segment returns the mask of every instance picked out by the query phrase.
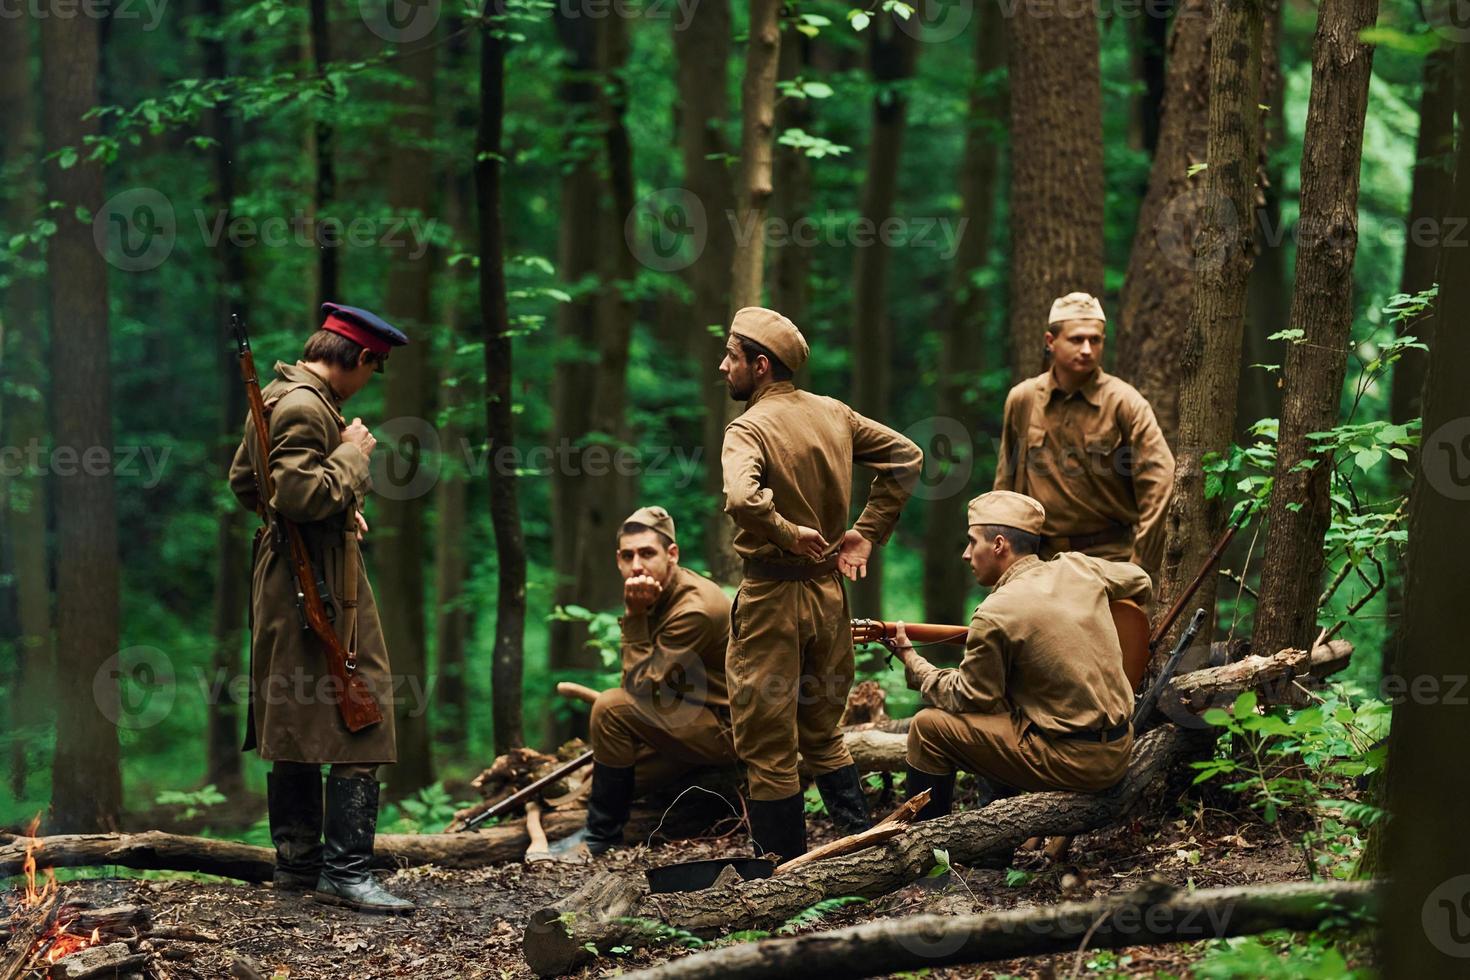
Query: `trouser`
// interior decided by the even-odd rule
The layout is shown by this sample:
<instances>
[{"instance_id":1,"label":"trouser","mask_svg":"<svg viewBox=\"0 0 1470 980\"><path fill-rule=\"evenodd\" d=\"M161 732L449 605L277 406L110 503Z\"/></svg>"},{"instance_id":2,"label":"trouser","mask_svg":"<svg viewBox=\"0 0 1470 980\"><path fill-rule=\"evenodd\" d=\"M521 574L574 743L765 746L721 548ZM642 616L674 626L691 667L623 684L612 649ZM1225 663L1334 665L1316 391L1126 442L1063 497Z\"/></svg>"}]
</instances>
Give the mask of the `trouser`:
<instances>
[{"instance_id":1,"label":"trouser","mask_svg":"<svg viewBox=\"0 0 1470 980\"><path fill-rule=\"evenodd\" d=\"M1039 555L1044 560L1049 560L1057 554L1067 551L1076 551L1083 554L1108 560L1124 562L1131 560L1133 544L1131 537L1096 543L1080 548L1070 547L1066 537L1044 539Z\"/></svg>"},{"instance_id":2,"label":"trouser","mask_svg":"<svg viewBox=\"0 0 1470 980\"><path fill-rule=\"evenodd\" d=\"M379 767L379 763L331 763L329 776L345 778L370 779L376 781ZM320 773L322 764L293 762L278 760L272 763L274 772L287 776L308 773Z\"/></svg>"},{"instance_id":3,"label":"trouser","mask_svg":"<svg viewBox=\"0 0 1470 980\"><path fill-rule=\"evenodd\" d=\"M1097 792L1118 783L1126 771L1132 743L1131 735L1109 743L1050 738L1020 714L956 714L936 708L925 708L912 718L908 734L907 764L932 775L946 775L961 768L994 782L1027 791L1062 790Z\"/></svg>"},{"instance_id":4,"label":"trouser","mask_svg":"<svg viewBox=\"0 0 1470 980\"><path fill-rule=\"evenodd\" d=\"M595 761L609 767L636 767L639 786L647 788L671 781L683 773L700 766L730 766L737 762L728 717L724 711L693 703L679 702L671 706L657 707L648 699L637 697L620 687L601 692L593 704L589 721L589 736Z\"/></svg>"},{"instance_id":5,"label":"trouser","mask_svg":"<svg viewBox=\"0 0 1470 980\"><path fill-rule=\"evenodd\" d=\"M850 765L853 760L837 728L855 675L848 602L839 576L835 573L807 581L780 581L757 578L743 579L732 610L732 633L726 661L736 753L747 766L750 799L772 802L799 793L798 756L818 775Z\"/></svg>"}]
</instances>

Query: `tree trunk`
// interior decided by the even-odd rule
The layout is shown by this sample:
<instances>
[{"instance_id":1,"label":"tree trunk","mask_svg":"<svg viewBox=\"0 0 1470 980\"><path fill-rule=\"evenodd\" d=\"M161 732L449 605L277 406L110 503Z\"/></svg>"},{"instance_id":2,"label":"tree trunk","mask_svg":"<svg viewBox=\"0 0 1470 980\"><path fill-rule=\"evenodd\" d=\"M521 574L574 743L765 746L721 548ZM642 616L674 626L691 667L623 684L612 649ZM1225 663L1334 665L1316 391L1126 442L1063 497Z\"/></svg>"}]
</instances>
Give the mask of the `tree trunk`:
<instances>
[{"instance_id":1,"label":"tree trunk","mask_svg":"<svg viewBox=\"0 0 1470 980\"><path fill-rule=\"evenodd\" d=\"M330 122L331 111L326 104L319 102L313 105L317 120L314 126L312 143L315 163L314 208L316 221L312 229L321 235L320 222L333 219L330 210L337 191L334 159L335 131ZM331 60L329 0L309 0L309 15L308 19L312 69L319 76L323 76ZM339 273L337 249L321 244L320 238L316 243L319 259L317 273L317 302L311 312L311 319L318 315L318 308L322 302L339 300ZM329 96L336 96L329 88Z\"/></svg>"},{"instance_id":2,"label":"tree trunk","mask_svg":"<svg viewBox=\"0 0 1470 980\"><path fill-rule=\"evenodd\" d=\"M1377 20L1378 0L1328 0L1320 10L1313 54L1313 79L1301 164L1301 218L1291 324L1305 335L1290 344L1283 370L1285 389L1260 591L1267 598L1258 615L1252 640L1261 650L1309 646L1317 633L1317 606L1323 567L1323 543L1330 521L1333 456L1316 451L1308 434L1330 430L1337 421L1353 318L1353 265L1357 241L1357 204L1363 131L1373 51L1358 35Z\"/></svg>"},{"instance_id":3,"label":"tree trunk","mask_svg":"<svg viewBox=\"0 0 1470 980\"><path fill-rule=\"evenodd\" d=\"M1184 332L1188 331L1193 282L1193 249L1207 199L1208 175L1201 172L1191 176L1191 168L1205 163L1209 135L1211 0L1182 0L1169 41L1166 81L1158 143L1119 301L1117 374L1132 383L1151 404L1167 441L1178 451L1180 381L1184 367L1180 354Z\"/></svg>"},{"instance_id":4,"label":"tree trunk","mask_svg":"<svg viewBox=\"0 0 1470 980\"><path fill-rule=\"evenodd\" d=\"M1470 866L1470 839L1464 832L1464 812L1456 802L1466 791L1466 768L1453 763L1447 753L1470 739L1470 715L1464 707L1464 592L1470 576L1470 523L1463 518L1470 487L1466 474L1465 420L1470 416L1470 386L1465 383L1464 368L1470 353L1470 273L1470 250L1447 247L1442 254L1439 323L1459 329L1436 329L1431 342L1423 405L1422 465L1411 494L1407 561L1404 575L1405 611L1400 636L1398 675L1414 679L1414 694L1394 707L1387 765L1388 810L1398 817L1387 822L1383 867L1392 869L1379 938L1383 976L1438 977L1462 974L1466 950L1467 870ZM1460 122L1451 215L1470 216L1470 53L1462 44L1455 53L1455 103ZM1420 696L1425 678L1433 682L1432 695Z\"/></svg>"},{"instance_id":5,"label":"tree trunk","mask_svg":"<svg viewBox=\"0 0 1470 980\"><path fill-rule=\"evenodd\" d=\"M559 278L570 287L572 302L558 304L556 315L557 354L552 381L553 433L567 463L553 466L550 482L553 568L556 578L554 604L584 604L587 598L580 594L578 532L586 477L581 462L581 442L590 427L592 402L587 394L593 390L596 376L597 298L589 283L595 275L599 241L586 227L599 215L599 172L596 153L585 139L571 144L560 187L558 254ZM559 90L568 128L583 129L595 125L597 105L597 21L578 10L563 10L559 4L554 21L564 49ZM549 664L554 674L597 669L597 653L586 647L586 624L552 621L549 634Z\"/></svg>"},{"instance_id":6,"label":"tree trunk","mask_svg":"<svg viewBox=\"0 0 1470 980\"><path fill-rule=\"evenodd\" d=\"M29 470L0 476L0 536L3 540L4 569L13 579L15 689L11 689L9 722L15 735L10 754L10 788L15 799L23 798L36 747L49 720L44 706L50 703L49 679L53 653L49 562L46 538L49 489L44 474ZM39 176L40 138L36 128L29 17L7 17L0 25L0 164L5 182L4 227L14 232L29 224L39 212ZM22 448L44 443L46 435L44 309L40 275L15 270L0 300L0 356L9 378L35 378L38 398L30 398L20 391L7 391L0 406L5 421L0 444ZM34 247L20 249L16 257L31 264L39 260Z\"/></svg>"},{"instance_id":7,"label":"tree trunk","mask_svg":"<svg viewBox=\"0 0 1470 980\"><path fill-rule=\"evenodd\" d=\"M385 309L388 319L410 334L411 342L394 353L386 378L385 420L390 426L383 478L375 483L379 517L369 537L379 558L375 563L381 621L395 676L404 679L394 706L399 763L387 769L389 791L396 795L409 795L435 781L431 741L425 617L426 508L427 478L438 469L438 461L424 455L443 447L425 446L433 400L430 393L431 297L433 266L427 243L411 239L390 254ZM409 85L394 89L395 116L388 165L388 204L393 214L428 218L433 208L434 165L426 143L432 137L437 41L433 32L414 48L400 52L395 65Z\"/></svg>"},{"instance_id":8,"label":"tree trunk","mask_svg":"<svg viewBox=\"0 0 1470 980\"><path fill-rule=\"evenodd\" d=\"M1132 32L1134 69L1142 83L1142 91L1135 99L1134 126L1136 133L1136 145L1146 151L1151 158L1155 155L1160 137L1160 127L1167 90L1167 64L1166 53L1169 47L1170 7L1177 4L1168 2L1149 7L1145 16L1136 17Z\"/></svg>"},{"instance_id":9,"label":"tree trunk","mask_svg":"<svg viewBox=\"0 0 1470 980\"><path fill-rule=\"evenodd\" d=\"M625 976L630 980L779 980L786 977L858 978L1056 953L1078 953L1085 949L1105 949L1181 942L1282 930L1314 931L1333 921L1375 913L1382 886L1370 881L1292 882L1183 891L1171 885L1148 885L1094 899L965 915L923 915L887 918L839 929L733 945L672 960Z\"/></svg>"},{"instance_id":10,"label":"tree trunk","mask_svg":"<svg viewBox=\"0 0 1470 980\"><path fill-rule=\"evenodd\" d=\"M211 665L219 693L208 702L205 784L214 784L227 798L237 795L242 787L241 718L228 683L241 674L241 652L249 644L245 616L250 600L251 564L245 513L232 498L217 517ZM225 343L215 344L221 395L221 414L214 459L217 474L227 473L240 439L240 426L246 414L246 399L237 361ZM239 147L235 124L227 109L217 108L209 113L209 131L216 144L212 147L216 215L228 226L236 193L234 165ZM221 334L233 315L249 323L245 257L229 235L224 235L215 249L220 288L216 296L216 328ZM210 79L222 80L229 76L228 53L223 39L204 40L205 72ZM201 10L206 20L217 21L223 17L222 0L204 0Z\"/></svg>"},{"instance_id":11,"label":"tree trunk","mask_svg":"<svg viewBox=\"0 0 1470 980\"><path fill-rule=\"evenodd\" d=\"M791 239L791 230L806 217L811 205L812 187L812 166L804 148L778 145L774 148L772 214L786 232L785 236L771 243L773 254L769 293L771 307L781 312L801 328L806 326L806 314L809 302L812 247ZM788 20L783 36L780 53L780 79L784 82L810 76L812 40L804 36ZM778 135L792 128L810 132L813 116L811 99L781 98L776 106L775 131ZM810 373L805 365L799 377Z\"/></svg>"},{"instance_id":12,"label":"tree trunk","mask_svg":"<svg viewBox=\"0 0 1470 980\"><path fill-rule=\"evenodd\" d=\"M775 103L781 44L779 19L780 5L776 0L750 0L749 33L741 101L742 121L739 181L733 222L735 238L731 274L730 313L746 306L761 305L764 294L765 217L772 193L773 136Z\"/></svg>"},{"instance_id":13,"label":"tree trunk","mask_svg":"<svg viewBox=\"0 0 1470 980\"><path fill-rule=\"evenodd\" d=\"M894 213L906 123L907 100L902 85L914 75L919 45L916 34L899 26L897 13L878 16L868 30L870 69L875 88L867 162L859 216L873 228L882 229ZM855 411L880 421L891 418L892 329L888 309L888 281L893 251L881 235L867 247L854 249L853 284L853 367L852 404ZM867 575L848 587L853 616L881 618L884 594L882 548L875 548L868 562ZM853 485L861 487L866 481L858 478Z\"/></svg>"},{"instance_id":14,"label":"tree trunk","mask_svg":"<svg viewBox=\"0 0 1470 980\"><path fill-rule=\"evenodd\" d=\"M967 532L966 510L972 487L976 447L984 437L998 437L998 431L970 431L975 424L994 427L994 422L985 422L977 400L979 377L986 371L987 323L990 317L989 297L978 281L991 247L1000 161L999 139L1006 118L1004 30L1000 3L989 0L981 5L976 40L976 70L970 93L966 142L959 175L962 230L939 325L942 332L940 354L936 369L936 418L957 423L941 422L925 451L926 466L939 468L918 490L929 497L924 543L924 614L929 623L962 620L974 582L970 568L959 558Z\"/></svg>"},{"instance_id":15,"label":"tree trunk","mask_svg":"<svg viewBox=\"0 0 1470 980\"><path fill-rule=\"evenodd\" d=\"M1043 369L1043 335L1051 302L1058 296L1079 289L1099 296L1103 290L1103 229L1104 193L1098 23L1087 0L1020 0L1009 20L1012 158L1020 164L1011 168L1010 214L1026 217L1012 222L1011 325L1013 381L1036 375Z\"/></svg>"},{"instance_id":16,"label":"tree trunk","mask_svg":"<svg viewBox=\"0 0 1470 980\"><path fill-rule=\"evenodd\" d=\"M1166 524L1168 531L1159 594L1160 605L1167 605L1188 586L1223 531L1228 515L1222 496L1206 500L1203 456L1225 451L1233 439L1247 282L1252 260L1263 12L1260 0L1222 0L1214 7L1210 59L1210 102L1202 224L1191 260L1195 277L1188 329L1182 339L1179 447L1176 457L1176 480ZM1207 630L1182 666L1196 666L1208 650L1211 633ZM1215 582L1207 581L1197 594L1196 605L1214 610ZM1173 637L1159 646L1161 659L1172 646Z\"/></svg>"},{"instance_id":17,"label":"tree trunk","mask_svg":"<svg viewBox=\"0 0 1470 980\"><path fill-rule=\"evenodd\" d=\"M575 896L533 913L522 946L528 963L539 976L563 975L593 958L586 947L607 950L616 944L639 948L656 940L645 923L650 919L703 937L778 924L821 900L836 896L876 897L917 881L934 865L933 849L946 847L954 864L965 865L988 856L1008 853L1032 835L1073 835L1117 823L1164 798L1172 800L1184 763L1209 739L1209 734L1166 726L1144 736L1135 745L1129 770L1118 785L1100 794L1033 793L1002 800L987 807L927 821L887 845L843 857L809 863L775 877L720 886L699 892L643 896L622 915L601 916L589 907L585 915L564 916L580 904Z\"/></svg>"},{"instance_id":18,"label":"tree trunk","mask_svg":"<svg viewBox=\"0 0 1470 980\"><path fill-rule=\"evenodd\" d=\"M45 168L47 198L62 203L46 259L52 323L52 428L57 452L75 453L78 460L113 451L107 270L88 223L77 218L78 209L96 216L103 203L103 166L87 160L83 137L98 135L98 119L82 117L96 107L100 49L95 17L43 18L41 27L45 130L48 152L72 146L82 158L66 170L54 159ZM52 828L70 832L115 829L122 805L118 734L121 706L117 677L126 664L110 669L108 661L119 653L119 577L115 493L111 467L84 466L56 480L57 677L67 683L57 686L56 741L52 772Z\"/></svg>"},{"instance_id":19,"label":"tree trunk","mask_svg":"<svg viewBox=\"0 0 1470 980\"><path fill-rule=\"evenodd\" d=\"M497 755L523 743L522 690L526 604L526 555L518 501L514 459L513 358L504 267L501 190L505 49L504 26L505 0L490 0L489 17L481 28L480 94L481 119L475 166L478 213L480 309L484 339L486 386L485 397L489 456L490 514L495 536L498 564L497 608L492 673L493 742Z\"/></svg>"},{"instance_id":20,"label":"tree trunk","mask_svg":"<svg viewBox=\"0 0 1470 980\"><path fill-rule=\"evenodd\" d=\"M724 428L733 404L715 372L722 355L730 308L729 277L735 245L730 220L734 207L734 187L727 159L729 148L720 129L730 114L727 86L723 84L730 56L731 32L729 0L707 0L693 8L687 25L674 24L673 34L679 102L678 139L686 192L704 209L705 244L684 273L693 298L688 316L689 346L704 402L702 441L704 491L713 502L722 499L721 449ZM739 564L732 547L729 521L720 506L712 506L703 518L705 561L717 580L730 584L738 580Z\"/></svg>"}]
</instances>

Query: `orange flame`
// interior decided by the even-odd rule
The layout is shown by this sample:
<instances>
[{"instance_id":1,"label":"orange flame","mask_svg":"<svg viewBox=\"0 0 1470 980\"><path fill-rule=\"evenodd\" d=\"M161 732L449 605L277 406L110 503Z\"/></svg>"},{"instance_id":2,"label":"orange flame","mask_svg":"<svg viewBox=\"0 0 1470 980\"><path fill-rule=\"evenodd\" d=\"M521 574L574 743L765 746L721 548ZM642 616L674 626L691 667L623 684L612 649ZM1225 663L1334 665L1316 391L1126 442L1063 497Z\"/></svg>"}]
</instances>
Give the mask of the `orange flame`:
<instances>
[{"instance_id":1,"label":"orange flame","mask_svg":"<svg viewBox=\"0 0 1470 980\"><path fill-rule=\"evenodd\" d=\"M23 867L26 882L23 903L24 908L35 908L49 902L57 895L58 887L53 868L44 868L45 883L38 889L36 881L38 867L35 856L36 842L41 816L37 815L26 828L27 844ZM100 943L100 930L94 928L88 938L70 932L59 922L53 921L46 933L39 938L33 948L33 956L45 947L44 961L49 965L72 953Z\"/></svg>"}]
</instances>

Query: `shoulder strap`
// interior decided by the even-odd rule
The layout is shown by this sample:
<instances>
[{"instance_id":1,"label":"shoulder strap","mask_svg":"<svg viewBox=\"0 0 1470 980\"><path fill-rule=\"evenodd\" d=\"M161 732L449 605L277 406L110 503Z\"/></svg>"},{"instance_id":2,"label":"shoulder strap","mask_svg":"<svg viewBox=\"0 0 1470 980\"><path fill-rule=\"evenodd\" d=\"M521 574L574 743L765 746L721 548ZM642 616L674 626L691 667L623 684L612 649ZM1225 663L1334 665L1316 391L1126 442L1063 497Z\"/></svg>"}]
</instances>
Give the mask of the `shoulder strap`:
<instances>
[{"instance_id":1,"label":"shoulder strap","mask_svg":"<svg viewBox=\"0 0 1470 980\"><path fill-rule=\"evenodd\" d=\"M345 420L328 398L320 389L308 382L296 382L288 385L265 402L264 406L267 419L276 404L288 394L301 389L307 389L318 398L340 425L345 425Z\"/></svg>"}]
</instances>

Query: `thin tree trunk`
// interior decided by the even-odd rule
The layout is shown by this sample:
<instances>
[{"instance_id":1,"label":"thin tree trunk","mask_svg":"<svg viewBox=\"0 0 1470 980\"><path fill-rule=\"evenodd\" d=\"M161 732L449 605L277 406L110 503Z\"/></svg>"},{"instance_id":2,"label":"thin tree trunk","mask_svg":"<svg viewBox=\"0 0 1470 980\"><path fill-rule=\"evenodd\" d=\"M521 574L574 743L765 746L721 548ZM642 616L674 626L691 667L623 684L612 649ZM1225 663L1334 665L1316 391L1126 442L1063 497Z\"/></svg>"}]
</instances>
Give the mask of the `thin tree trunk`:
<instances>
[{"instance_id":1,"label":"thin tree trunk","mask_svg":"<svg viewBox=\"0 0 1470 980\"><path fill-rule=\"evenodd\" d=\"M765 217L772 193L773 138L776 89L779 67L781 38L779 21L780 5L776 0L750 0L749 34L742 88L741 164L734 219L736 239L732 263L730 298L730 314L744 306L761 305L764 295Z\"/></svg>"},{"instance_id":2,"label":"thin tree trunk","mask_svg":"<svg viewBox=\"0 0 1470 980\"><path fill-rule=\"evenodd\" d=\"M481 119L475 167L480 247L480 306L484 337L488 447L492 464L489 471L491 520L495 535L498 563L497 615L492 674L493 740L496 755L522 744L522 683L526 605L526 555L520 517L514 466L500 464L515 451L512 380L513 353L504 267L503 224L501 206L502 138L505 106L504 73L506 40L502 37L505 0L491 0L488 10L490 17L481 29L480 93Z\"/></svg>"},{"instance_id":3,"label":"thin tree trunk","mask_svg":"<svg viewBox=\"0 0 1470 980\"><path fill-rule=\"evenodd\" d=\"M315 110L318 115L312 142L315 168L314 207L316 222L331 218L330 210L336 194L336 179L334 161L335 129L328 120L330 109L318 103ZM309 15L308 22L313 71L320 77L331 60L329 0L309 0ZM318 244L317 307L321 302L338 300L339 280L337 248ZM313 318L317 312L315 307L312 311Z\"/></svg>"},{"instance_id":4,"label":"thin tree trunk","mask_svg":"<svg viewBox=\"0 0 1470 980\"><path fill-rule=\"evenodd\" d=\"M578 535L583 489L587 481L581 461L580 443L590 427L597 341L597 298L585 283L596 274L598 239L587 231L589 223L596 224L599 207L598 155L585 139L572 143L561 181L558 253L559 276L574 298L558 305L556 316L557 355L552 381L553 430L559 451L566 447L551 475L552 563L556 578L554 604L583 604L587 598L579 594ZM596 21L579 10L564 10L557 6L555 24L564 49L559 94L569 131L583 130L594 125L598 101L597 82ZM586 647L587 627L582 623L554 621L550 624L549 661L553 673L597 668L595 652Z\"/></svg>"},{"instance_id":5,"label":"thin tree trunk","mask_svg":"<svg viewBox=\"0 0 1470 980\"><path fill-rule=\"evenodd\" d=\"M1465 472L1464 420L1470 416L1470 388L1463 373L1470 351L1470 251L1448 247L1442 252L1439 328L1432 336L1424 391L1422 461L1411 494L1407 559L1404 578L1405 601L1398 669L1399 676L1436 682L1432 695L1406 698L1394 708L1387 765L1388 809L1397 817L1386 822L1383 867L1392 870L1379 937L1382 975L1396 977L1447 977L1462 974L1466 944L1466 869L1470 867L1470 837L1464 833L1464 812L1458 802L1467 790L1466 769L1448 754L1470 741L1470 718L1463 701L1465 583L1470 577L1470 523L1463 519L1470 481ZM1455 101L1460 123L1450 215L1470 216L1470 53L1460 44L1455 54Z\"/></svg>"},{"instance_id":6,"label":"thin tree trunk","mask_svg":"<svg viewBox=\"0 0 1470 980\"><path fill-rule=\"evenodd\" d=\"M1085 0L1020 0L1009 18L1012 158L1010 202L1012 249L1010 312L1013 380L1039 374L1043 364L1043 334L1050 305L1056 297L1079 289L1099 296L1103 289L1103 229L1104 195L1099 37L1094 7Z\"/></svg>"},{"instance_id":7,"label":"thin tree trunk","mask_svg":"<svg viewBox=\"0 0 1470 980\"><path fill-rule=\"evenodd\" d=\"M1142 83L1143 90L1135 99L1134 126L1137 138L1136 144L1153 158L1160 138L1160 127L1167 88L1167 64L1166 53L1169 46L1170 8L1174 3L1150 5L1143 16L1136 17L1133 27L1133 56L1135 71Z\"/></svg>"},{"instance_id":8,"label":"thin tree trunk","mask_svg":"<svg viewBox=\"0 0 1470 980\"><path fill-rule=\"evenodd\" d=\"M249 601L251 570L244 512L232 501L217 518L214 602L212 630L214 689L220 692L208 704L205 784L214 784L226 797L237 794L242 784L240 713L229 694L231 681L241 673L241 652L247 641L245 614ZM237 363L225 343L217 343L216 347L221 396L221 416L214 459L217 473L226 474L239 441L240 425L246 411L245 393ZM226 108L210 112L216 214L224 217L227 226L236 194L234 164L239 150L236 127ZM248 321L246 267L242 252L226 234L215 249L220 286L215 303L217 336L222 335L230 317L236 315ZM204 41L206 75L212 79L228 78L228 58L224 40ZM206 20L218 22L223 16L222 0L203 0L202 11Z\"/></svg>"},{"instance_id":9,"label":"thin tree trunk","mask_svg":"<svg viewBox=\"0 0 1470 980\"><path fill-rule=\"evenodd\" d=\"M677 134L686 190L704 210L705 246L684 273L693 297L689 313L689 344L704 403L701 440L703 488L712 501L721 499L722 474L719 460L724 428L732 403L715 370L722 356L730 307L729 278L735 243L729 220L734 208L734 186L727 158L729 148L720 129L731 112L725 83L731 44L730 0L707 0L693 8L688 25L674 25L673 36L680 109ZM738 580L739 563L732 549L729 522L721 507L711 507L703 519L705 561L718 580L728 583Z\"/></svg>"},{"instance_id":10,"label":"thin tree trunk","mask_svg":"<svg viewBox=\"0 0 1470 980\"><path fill-rule=\"evenodd\" d=\"M88 223L75 216L79 208L96 215L103 204L103 166L85 159L84 137L99 133L98 119L82 117L96 107L100 49L96 18L42 18L41 27L45 130L48 152L71 146L83 157L66 170L54 159L45 168L47 199L61 202L57 229L48 246L47 271L52 318L52 428L57 452L113 452L107 270ZM122 716L116 675L106 663L119 652L119 575L115 494L111 468L84 467L56 481L57 676L67 684L58 686L55 753L52 768L52 830L85 832L116 829L122 806L117 720Z\"/></svg>"},{"instance_id":11,"label":"thin tree trunk","mask_svg":"<svg viewBox=\"0 0 1470 980\"><path fill-rule=\"evenodd\" d=\"M871 227L882 229L894 213L906 123L907 100L902 85L914 75L919 44L915 33L900 28L897 13L878 17L868 30L871 75L876 87L860 215ZM853 408L878 421L890 418L891 409L892 328L888 310L888 282L893 250L880 237L867 247L855 249L853 273ZM882 549L874 549L865 577L849 587L853 616L881 618L884 591Z\"/></svg>"},{"instance_id":12,"label":"thin tree trunk","mask_svg":"<svg viewBox=\"0 0 1470 980\"><path fill-rule=\"evenodd\" d=\"M1228 515L1222 496L1206 500L1203 456L1225 451L1233 437L1247 284L1252 258L1259 129L1258 114L1263 16L1261 0L1222 0L1214 7L1210 59L1210 103L1202 223L1192 261L1196 275L1188 329L1182 339L1179 447L1176 457L1176 481L1167 521L1167 540L1161 577L1160 602L1171 602L1195 576L1224 527ZM1193 604L1213 611L1215 587L1212 580L1202 587ZM1184 668L1195 666L1208 648L1209 632L1205 633Z\"/></svg>"},{"instance_id":13,"label":"thin tree trunk","mask_svg":"<svg viewBox=\"0 0 1470 980\"><path fill-rule=\"evenodd\" d=\"M770 244L773 254L769 290L771 307L781 312L800 328L806 325L812 252L810 245L792 240L792 229L806 217L811 205L812 185L812 166L804 148L778 145L774 148L772 214L787 234ZM784 83L806 75L811 69L810 52L813 41L800 34L789 21L783 36L780 54L780 78ZM777 101L775 130L778 135L794 128L809 132L813 117L811 99L786 97Z\"/></svg>"},{"instance_id":14,"label":"thin tree trunk","mask_svg":"<svg viewBox=\"0 0 1470 980\"><path fill-rule=\"evenodd\" d=\"M943 446L936 428L936 441L925 448L925 460L953 470L939 473L927 510L924 552L924 611L928 622L961 621L974 580L971 571L960 558L966 534L966 509L973 481L975 447L983 437L999 434L979 431L983 415L966 395L977 391L977 379L986 371L986 325L990 317L989 297L977 281L990 251L1000 164L1000 135L1007 115L1004 85L1005 41L1001 7L996 0L983 0L976 37L976 68L970 94L966 140L959 176L962 231L940 323L942 334L940 356L936 368L936 417L961 423L946 429ZM970 438L956 441L958 432L974 429ZM969 479L955 476L970 472Z\"/></svg>"},{"instance_id":15,"label":"thin tree trunk","mask_svg":"<svg viewBox=\"0 0 1470 980\"><path fill-rule=\"evenodd\" d=\"M385 415L397 428L386 478L377 488L378 518L370 538L380 559L376 562L380 616L395 675L404 679L395 707L398 763L387 770L390 791L405 796L434 783L427 662L424 572L427 555L425 476L437 463L426 457L422 440L433 401L430 392L431 292L434 264L427 252L428 243L411 239L390 255L385 309L389 320L408 332L412 342L394 353L386 378ZM411 50L401 51L396 66L410 84L394 90L395 116L388 165L389 208L396 214L427 218L433 206L434 163L425 145L433 133L434 87L437 51L434 32Z\"/></svg>"},{"instance_id":16,"label":"thin tree trunk","mask_svg":"<svg viewBox=\"0 0 1470 980\"><path fill-rule=\"evenodd\" d=\"M10 724L14 726L10 762L10 789L17 800L24 795L41 726L45 724L50 694L47 683L53 656L49 561L46 532L49 493L44 475L29 471L12 474L6 471L0 491L0 537L4 538L5 570L13 577L15 685L11 692ZM36 128L29 17L6 17L0 25L0 156L6 189L3 225L9 235L19 232L38 215L40 202L38 168L40 136ZM35 378L39 398L32 399L17 392L4 396L2 444L23 449L45 442L46 424L44 313L41 279L18 271L10 280L0 302L0 354L10 378ZM35 249L25 247L17 255L30 263L37 260Z\"/></svg>"},{"instance_id":17,"label":"thin tree trunk","mask_svg":"<svg viewBox=\"0 0 1470 980\"><path fill-rule=\"evenodd\" d=\"M1315 450L1310 434L1329 430L1337 421L1353 317L1353 265L1357 241L1357 204L1364 123L1373 51L1358 35L1377 20L1378 0L1328 0L1321 6L1313 52L1313 78L1301 164L1301 218L1291 324L1305 335L1289 346L1283 371L1284 397L1260 591L1266 599L1257 618L1253 640L1261 650L1310 645L1316 634L1317 605L1323 567L1323 542L1330 523L1333 456Z\"/></svg>"},{"instance_id":18,"label":"thin tree trunk","mask_svg":"<svg viewBox=\"0 0 1470 980\"><path fill-rule=\"evenodd\" d=\"M1182 336L1188 330L1193 282L1193 248L1207 198L1207 176L1203 173L1191 174L1191 168L1204 163L1209 132L1211 0L1182 0L1169 41L1166 82L1158 142L1119 301L1117 373L1138 388L1152 406L1166 439L1177 449Z\"/></svg>"}]
</instances>

